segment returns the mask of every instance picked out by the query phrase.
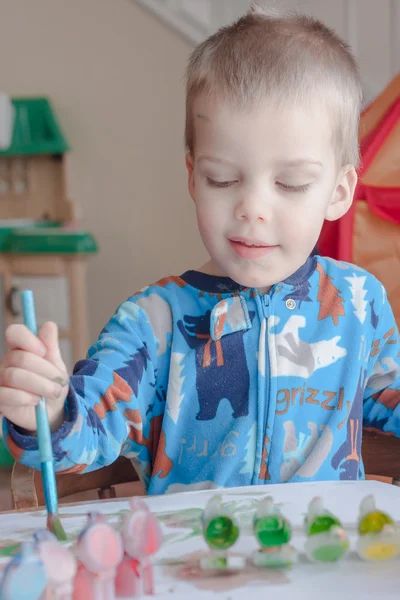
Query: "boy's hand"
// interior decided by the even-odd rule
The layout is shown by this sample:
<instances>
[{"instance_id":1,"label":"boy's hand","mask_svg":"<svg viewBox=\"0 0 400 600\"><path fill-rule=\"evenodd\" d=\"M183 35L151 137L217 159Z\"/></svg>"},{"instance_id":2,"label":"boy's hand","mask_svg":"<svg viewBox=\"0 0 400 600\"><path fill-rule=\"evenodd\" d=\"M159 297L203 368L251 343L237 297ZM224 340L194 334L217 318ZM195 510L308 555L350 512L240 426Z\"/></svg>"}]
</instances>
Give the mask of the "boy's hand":
<instances>
[{"instance_id":1,"label":"boy's hand","mask_svg":"<svg viewBox=\"0 0 400 600\"><path fill-rule=\"evenodd\" d=\"M69 390L67 369L61 357L58 339L58 330L56 324L48 321L40 330L37 337L23 325L15 324L8 327L5 333L5 337L8 349L0 364L0 413L17 425L30 431L36 431L35 406L43 395L47 401L47 407L51 429L55 430L60 426L64 418L64 403Z\"/></svg>"}]
</instances>

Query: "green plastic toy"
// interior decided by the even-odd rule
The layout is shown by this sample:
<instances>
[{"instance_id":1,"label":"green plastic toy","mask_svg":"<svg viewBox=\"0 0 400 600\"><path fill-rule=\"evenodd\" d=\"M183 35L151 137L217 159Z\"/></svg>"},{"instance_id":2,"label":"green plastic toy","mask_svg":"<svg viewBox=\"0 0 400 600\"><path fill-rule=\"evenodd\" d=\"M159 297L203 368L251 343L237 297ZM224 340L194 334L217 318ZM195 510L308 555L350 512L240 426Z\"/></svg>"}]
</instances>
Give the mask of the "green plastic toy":
<instances>
[{"instance_id":1,"label":"green plastic toy","mask_svg":"<svg viewBox=\"0 0 400 600\"><path fill-rule=\"evenodd\" d=\"M259 505L253 520L253 528L254 534L261 548L253 554L253 564L258 567L285 567L289 566L295 562L297 557L295 549L289 545L292 535L292 529L289 522L281 513L278 506L273 503L272 497L268 496L259 503Z\"/></svg>"},{"instance_id":2,"label":"green plastic toy","mask_svg":"<svg viewBox=\"0 0 400 600\"><path fill-rule=\"evenodd\" d=\"M380 561L392 559L398 555L400 551L400 533L393 520L388 514L376 508L374 496L370 495L363 499L360 505L360 514L358 526L359 538L357 544L357 552L362 559L369 561Z\"/></svg>"},{"instance_id":3,"label":"green plastic toy","mask_svg":"<svg viewBox=\"0 0 400 600\"><path fill-rule=\"evenodd\" d=\"M308 513L305 519L305 530L307 538L305 545L305 552L309 560L313 562L322 562L326 563L339 561L345 556L349 548L349 542L348 537L339 519L330 512L324 508L323 502L321 498L317 497L312 499L308 507Z\"/></svg>"}]
</instances>

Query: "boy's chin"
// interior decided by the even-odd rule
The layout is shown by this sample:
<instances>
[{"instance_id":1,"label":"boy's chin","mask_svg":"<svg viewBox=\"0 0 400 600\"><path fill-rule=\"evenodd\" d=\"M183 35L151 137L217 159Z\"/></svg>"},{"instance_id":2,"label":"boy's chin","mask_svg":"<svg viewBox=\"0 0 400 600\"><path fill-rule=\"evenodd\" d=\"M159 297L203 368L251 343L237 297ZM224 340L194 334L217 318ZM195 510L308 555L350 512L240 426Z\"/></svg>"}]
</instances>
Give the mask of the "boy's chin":
<instances>
[{"instance_id":1,"label":"boy's chin","mask_svg":"<svg viewBox=\"0 0 400 600\"><path fill-rule=\"evenodd\" d=\"M233 274L230 277L240 285L249 288L264 289L268 288L268 289L279 280L275 281L272 274L267 278L265 277L265 273L257 275L246 272L237 271Z\"/></svg>"}]
</instances>

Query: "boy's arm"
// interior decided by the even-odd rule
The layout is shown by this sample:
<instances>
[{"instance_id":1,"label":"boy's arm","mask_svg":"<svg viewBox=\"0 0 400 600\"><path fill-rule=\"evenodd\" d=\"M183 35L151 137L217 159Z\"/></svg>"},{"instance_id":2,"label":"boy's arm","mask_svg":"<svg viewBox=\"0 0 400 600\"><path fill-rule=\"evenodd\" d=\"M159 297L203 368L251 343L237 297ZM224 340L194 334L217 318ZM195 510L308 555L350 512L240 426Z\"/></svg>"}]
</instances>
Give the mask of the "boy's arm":
<instances>
[{"instance_id":1,"label":"boy's arm","mask_svg":"<svg viewBox=\"0 0 400 600\"><path fill-rule=\"evenodd\" d=\"M399 333L394 316L385 291L383 291L383 298L379 312L375 313L373 305L371 309L373 316L371 321L376 323L376 330L370 354L367 379L364 396L363 427L373 428L400 437L400 344Z\"/></svg>"},{"instance_id":2,"label":"boy's arm","mask_svg":"<svg viewBox=\"0 0 400 600\"><path fill-rule=\"evenodd\" d=\"M65 404L66 416L60 428L52 434L56 471L84 473L112 463L122 452L135 459L144 477L149 473L151 462L149 438L150 420L162 418L164 403L158 402L148 410L155 395L155 378L157 358L157 341L145 312L131 299L122 304L102 332L97 342L89 350L87 359L81 361L75 366L74 373L70 380L70 390ZM4 427L4 436L14 457L29 467L40 469L40 461L36 436L28 434L5 420Z\"/></svg>"}]
</instances>

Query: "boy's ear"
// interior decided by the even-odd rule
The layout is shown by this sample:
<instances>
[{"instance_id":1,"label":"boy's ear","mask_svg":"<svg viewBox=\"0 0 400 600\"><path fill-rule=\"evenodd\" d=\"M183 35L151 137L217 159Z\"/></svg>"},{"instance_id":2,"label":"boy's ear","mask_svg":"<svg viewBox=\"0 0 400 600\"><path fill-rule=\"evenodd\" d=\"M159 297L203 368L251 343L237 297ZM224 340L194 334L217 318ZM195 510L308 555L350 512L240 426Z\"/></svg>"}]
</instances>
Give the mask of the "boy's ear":
<instances>
[{"instance_id":1,"label":"boy's ear","mask_svg":"<svg viewBox=\"0 0 400 600\"><path fill-rule=\"evenodd\" d=\"M326 212L325 219L329 221L333 221L337 220L347 213L352 204L358 178L357 173L353 165L348 165L343 168L336 183L336 187L333 194L332 199L327 208Z\"/></svg>"},{"instance_id":2,"label":"boy's ear","mask_svg":"<svg viewBox=\"0 0 400 600\"><path fill-rule=\"evenodd\" d=\"M193 156L189 153L191 152L187 152L186 155L186 166L188 174L188 182L189 194L191 195L193 202L195 201L194 196L194 177Z\"/></svg>"}]
</instances>

